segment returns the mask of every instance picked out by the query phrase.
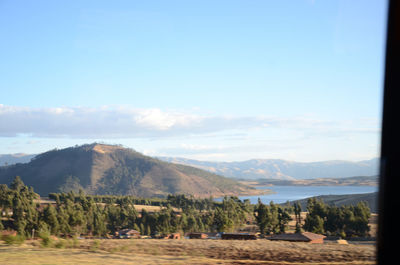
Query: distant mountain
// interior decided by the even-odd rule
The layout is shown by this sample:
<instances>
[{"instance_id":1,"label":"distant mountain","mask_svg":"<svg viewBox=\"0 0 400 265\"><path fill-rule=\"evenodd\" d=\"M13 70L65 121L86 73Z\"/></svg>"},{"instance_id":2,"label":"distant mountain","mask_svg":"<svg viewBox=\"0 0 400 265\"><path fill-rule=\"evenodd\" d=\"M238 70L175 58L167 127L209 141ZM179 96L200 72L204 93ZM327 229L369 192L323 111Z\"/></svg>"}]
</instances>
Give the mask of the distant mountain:
<instances>
[{"instance_id":1,"label":"distant mountain","mask_svg":"<svg viewBox=\"0 0 400 265\"><path fill-rule=\"evenodd\" d=\"M16 154L0 154L0 166L16 164L17 163L26 163L30 162L31 159L37 155L33 154L28 154L18 153Z\"/></svg>"},{"instance_id":2,"label":"distant mountain","mask_svg":"<svg viewBox=\"0 0 400 265\"><path fill-rule=\"evenodd\" d=\"M28 163L0 167L0 183L10 184L13 178L18 175L29 186L33 186L35 191L42 195L46 195L52 192L67 191L72 190L77 191L81 189L90 194L111 194L132 195L145 197L162 196L169 194L189 194L201 197L212 196L217 197L227 195L256 194L260 191L224 177L193 167L182 165L176 165L143 155L133 150L114 145L90 144L58 150L53 150L37 155Z\"/></svg>"},{"instance_id":3,"label":"distant mountain","mask_svg":"<svg viewBox=\"0 0 400 265\"><path fill-rule=\"evenodd\" d=\"M158 158L168 162L183 164L200 168L210 172L232 178L241 179L270 179L293 180L300 179L323 178L339 178L357 176L374 176L378 175L379 159L376 158L369 160L354 162L338 160L318 162L297 162L275 159L255 159L239 162L219 162L201 161L182 158L162 157Z\"/></svg>"},{"instance_id":4,"label":"distant mountain","mask_svg":"<svg viewBox=\"0 0 400 265\"><path fill-rule=\"evenodd\" d=\"M307 179L287 180L283 180L269 179L241 181L244 184L249 184L252 186L276 186L274 185L281 186L378 186L379 176L353 176L355 177L333 178L327 178Z\"/></svg>"}]
</instances>

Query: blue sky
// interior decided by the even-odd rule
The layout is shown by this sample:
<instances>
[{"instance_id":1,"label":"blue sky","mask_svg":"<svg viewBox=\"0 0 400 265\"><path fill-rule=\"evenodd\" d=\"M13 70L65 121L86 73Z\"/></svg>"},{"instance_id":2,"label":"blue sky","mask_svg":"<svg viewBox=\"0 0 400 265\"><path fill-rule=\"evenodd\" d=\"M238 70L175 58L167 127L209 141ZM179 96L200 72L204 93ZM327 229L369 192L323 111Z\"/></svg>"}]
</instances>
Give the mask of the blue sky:
<instances>
[{"instance_id":1,"label":"blue sky","mask_svg":"<svg viewBox=\"0 0 400 265\"><path fill-rule=\"evenodd\" d=\"M257 158L278 158L300 161L315 161L336 159L357 160L368 159L379 155L379 146L386 18L386 1L329 1L247 1L12 1L2 0L0 6L0 153L38 153L50 149L97 141L122 144L150 155L178 156L204 160L230 161Z\"/></svg>"}]
</instances>

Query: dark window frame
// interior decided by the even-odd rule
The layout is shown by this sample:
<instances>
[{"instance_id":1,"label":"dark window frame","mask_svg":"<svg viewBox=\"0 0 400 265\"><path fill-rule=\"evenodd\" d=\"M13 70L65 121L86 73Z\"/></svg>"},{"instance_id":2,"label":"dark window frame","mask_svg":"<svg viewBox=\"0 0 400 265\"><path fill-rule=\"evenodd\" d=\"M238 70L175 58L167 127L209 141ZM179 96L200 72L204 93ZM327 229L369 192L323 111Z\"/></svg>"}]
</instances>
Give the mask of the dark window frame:
<instances>
[{"instance_id":1,"label":"dark window frame","mask_svg":"<svg viewBox=\"0 0 400 265\"><path fill-rule=\"evenodd\" d=\"M400 82L400 1L396 0L389 0L385 65L384 87L381 142L381 157L380 170L379 193L378 204L379 202L378 225L377 250L377 258L378 264L395 264L399 253L398 244L400 228L400 222L398 218L398 211L400 204L400 147L399 143L400 133L400 100L399 96Z\"/></svg>"}]
</instances>

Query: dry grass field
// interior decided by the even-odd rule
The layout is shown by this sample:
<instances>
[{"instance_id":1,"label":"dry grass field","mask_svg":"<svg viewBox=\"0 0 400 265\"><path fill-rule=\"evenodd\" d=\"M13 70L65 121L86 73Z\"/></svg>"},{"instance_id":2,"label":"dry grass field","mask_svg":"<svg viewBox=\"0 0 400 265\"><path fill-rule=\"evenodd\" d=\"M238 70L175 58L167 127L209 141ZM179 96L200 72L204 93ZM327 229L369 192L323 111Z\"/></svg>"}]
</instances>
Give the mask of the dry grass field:
<instances>
[{"instance_id":1,"label":"dry grass field","mask_svg":"<svg viewBox=\"0 0 400 265\"><path fill-rule=\"evenodd\" d=\"M341 245L332 243L322 244L295 243L285 242L274 242L263 239L253 241L184 239L180 240L146 239L129 239L123 240L113 239L91 240L85 239L76 241L74 246L70 246L66 240L59 248L45 248L41 246L39 241L26 241L22 246L10 246L0 243L0 264L136 264L267 264L375 264L375 247L371 245ZM62 242L60 238L52 245Z\"/></svg>"}]
</instances>

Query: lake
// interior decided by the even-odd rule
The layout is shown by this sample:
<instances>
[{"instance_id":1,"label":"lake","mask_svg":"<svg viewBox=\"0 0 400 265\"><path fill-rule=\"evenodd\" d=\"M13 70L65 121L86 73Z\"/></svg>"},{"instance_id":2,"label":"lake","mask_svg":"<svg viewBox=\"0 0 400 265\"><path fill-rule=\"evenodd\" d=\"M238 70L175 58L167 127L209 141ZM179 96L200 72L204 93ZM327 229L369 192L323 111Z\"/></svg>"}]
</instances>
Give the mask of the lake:
<instances>
[{"instance_id":1,"label":"lake","mask_svg":"<svg viewBox=\"0 0 400 265\"><path fill-rule=\"evenodd\" d=\"M270 186L266 187L257 187L257 189L269 189L276 193L264 195L250 196L244 196L238 197L242 200L246 199L250 199L251 203L255 205L258 201L258 198L260 198L262 202L268 204L272 201L275 203L284 203L290 201L302 199L315 196L324 195L333 195L354 194L369 193L378 191L378 187L370 186Z\"/></svg>"}]
</instances>

